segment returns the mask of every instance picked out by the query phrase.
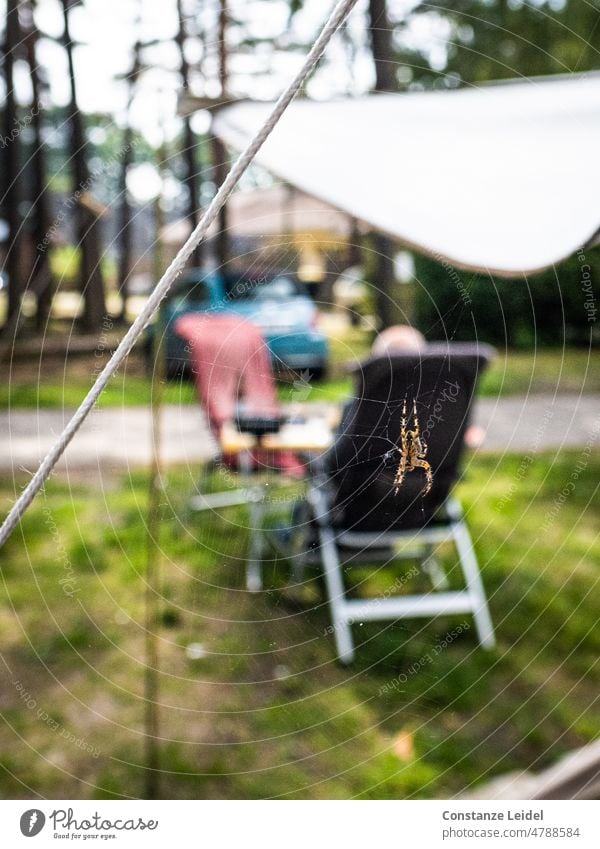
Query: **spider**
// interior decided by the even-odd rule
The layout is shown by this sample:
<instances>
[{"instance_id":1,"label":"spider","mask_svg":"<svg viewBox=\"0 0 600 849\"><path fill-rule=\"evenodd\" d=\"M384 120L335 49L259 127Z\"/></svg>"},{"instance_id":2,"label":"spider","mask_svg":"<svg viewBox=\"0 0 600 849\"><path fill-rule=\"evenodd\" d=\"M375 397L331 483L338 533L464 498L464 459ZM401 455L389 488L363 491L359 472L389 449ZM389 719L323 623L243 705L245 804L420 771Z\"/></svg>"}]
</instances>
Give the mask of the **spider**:
<instances>
[{"instance_id":1,"label":"spider","mask_svg":"<svg viewBox=\"0 0 600 849\"><path fill-rule=\"evenodd\" d=\"M401 442L397 449L400 453L400 461L394 479L394 494L397 495L407 473L419 468L423 468L426 478L426 483L422 494L427 495L431 489L433 482L433 474L431 466L425 458L427 453L427 446L420 436L420 429L416 409L416 399L413 403L414 430L407 430L407 411L405 398L403 406L401 433Z\"/></svg>"}]
</instances>

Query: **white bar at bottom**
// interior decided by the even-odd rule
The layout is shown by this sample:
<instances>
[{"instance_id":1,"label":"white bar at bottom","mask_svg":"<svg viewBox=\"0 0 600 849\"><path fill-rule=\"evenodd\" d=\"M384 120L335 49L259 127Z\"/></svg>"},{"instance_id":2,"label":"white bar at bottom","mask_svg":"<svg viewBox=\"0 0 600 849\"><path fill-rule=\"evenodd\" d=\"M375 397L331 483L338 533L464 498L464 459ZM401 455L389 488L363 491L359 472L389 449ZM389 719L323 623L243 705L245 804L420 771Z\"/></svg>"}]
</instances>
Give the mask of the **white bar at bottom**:
<instances>
[{"instance_id":1,"label":"white bar at bottom","mask_svg":"<svg viewBox=\"0 0 600 849\"><path fill-rule=\"evenodd\" d=\"M338 845L344 849L371 849L375 847L479 847L575 847L579 849L596 849L600 844L600 802L586 801L373 801L86 801L49 801L38 800L0 801L0 845L7 848L82 845L126 847L226 847L256 847L262 849L316 849ZM34 834L24 834L30 827Z\"/></svg>"}]
</instances>

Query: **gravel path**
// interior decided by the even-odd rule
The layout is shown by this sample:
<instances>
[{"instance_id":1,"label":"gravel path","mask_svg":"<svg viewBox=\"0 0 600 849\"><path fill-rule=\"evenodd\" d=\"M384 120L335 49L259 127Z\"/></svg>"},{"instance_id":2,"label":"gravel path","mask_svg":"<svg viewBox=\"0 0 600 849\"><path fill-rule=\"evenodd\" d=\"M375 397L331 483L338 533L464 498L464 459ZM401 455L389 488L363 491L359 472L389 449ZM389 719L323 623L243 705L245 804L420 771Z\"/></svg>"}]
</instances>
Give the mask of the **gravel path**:
<instances>
[{"instance_id":1,"label":"gravel path","mask_svg":"<svg viewBox=\"0 0 600 849\"><path fill-rule=\"evenodd\" d=\"M573 396L532 395L525 397L498 399L483 399L477 402L474 420L488 432L482 450L526 453L563 447L577 447L600 442L600 395ZM100 464L121 467L146 465L149 461L151 445L151 417L148 408L99 409L92 413L60 462L59 467L74 469L96 467ZM21 470L33 471L60 431L69 413L56 410L14 410L0 413L0 469L3 473ZM193 406L167 406L163 413L163 457L166 464L194 464L213 455L215 448L201 410Z\"/></svg>"}]
</instances>

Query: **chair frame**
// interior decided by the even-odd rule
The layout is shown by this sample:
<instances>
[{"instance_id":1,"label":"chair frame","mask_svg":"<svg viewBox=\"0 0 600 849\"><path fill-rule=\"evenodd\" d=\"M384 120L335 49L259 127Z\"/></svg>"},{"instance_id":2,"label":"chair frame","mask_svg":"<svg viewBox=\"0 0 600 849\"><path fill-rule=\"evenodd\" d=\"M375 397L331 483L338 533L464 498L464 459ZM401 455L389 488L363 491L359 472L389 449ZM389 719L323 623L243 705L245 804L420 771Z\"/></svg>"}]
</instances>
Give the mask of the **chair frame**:
<instances>
[{"instance_id":1,"label":"chair frame","mask_svg":"<svg viewBox=\"0 0 600 849\"><path fill-rule=\"evenodd\" d=\"M266 492L264 485L252 485L242 488L220 491L213 493L193 495L189 500L188 507L192 512L198 512L236 506L247 506L250 531L249 551L246 561L246 589L250 592L260 592L263 586L262 573L262 562L266 547L264 522L268 509L265 498ZM251 461L250 452L242 451L239 456L239 472L242 477L248 479L251 474Z\"/></svg>"},{"instance_id":2,"label":"chair frame","mask_svg":"<svg viewBox=\"0 0 600 849\"><path fill-rule=\"evenodd\" d=\"M306 494L317 524L320 560L322 564L334 637L338 656L342 663L349 664L354 660L355 651L351 625L358 622L472 613L481 647L492 650L496 645L493 626L473 544L460 504L454 498L448 498L445 504L448 520L442 524L418 529L377 533L334 529L328 520L329 504L321 481L314 481ZM448 541L455 543L465 582L465 589L457 591L440 591L435 588L446 583L439 575L439 567L428 565L434 591L424 594L394 596L383 599L356 600L347 598L343 577L339 546L356 550L400 543L409 543L420 546L426 553L421 559L422 565L431 560L431 552L435 546Z\"/></svg>"}]
</instances>

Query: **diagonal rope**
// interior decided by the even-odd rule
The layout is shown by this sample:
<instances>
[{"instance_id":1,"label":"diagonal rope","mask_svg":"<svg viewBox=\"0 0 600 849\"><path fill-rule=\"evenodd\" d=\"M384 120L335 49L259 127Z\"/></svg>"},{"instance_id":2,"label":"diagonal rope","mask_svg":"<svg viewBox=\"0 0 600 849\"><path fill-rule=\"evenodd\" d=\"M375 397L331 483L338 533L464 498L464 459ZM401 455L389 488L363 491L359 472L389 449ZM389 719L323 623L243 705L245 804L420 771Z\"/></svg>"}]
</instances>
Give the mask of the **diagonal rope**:
<instances>
[{"instance_id":1,"label":"diagonal rope","mask_svg":"<svg viewBox=\"0 0 600 849\"><path fill-rule=\"evenodd\" d=\"M269 117L233 165L222 185L191 235L171 263L150 296L144 307L122 340L109 361L55 443L49 451L31 480L11 509L0 529L0 547L4 544L51 473L57 462L93 407L111 378L126 358L176 279L183 271L188 260L240 179L319 60L331 38L350 13L358 0L339 0L297 75L281 95Z\"/></svg>"}]
</instances>

